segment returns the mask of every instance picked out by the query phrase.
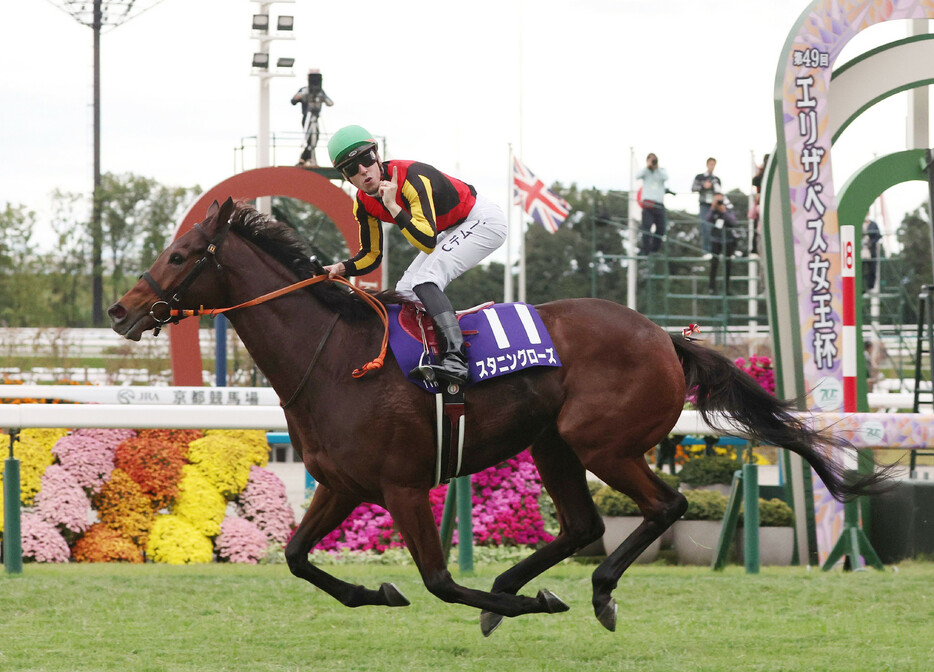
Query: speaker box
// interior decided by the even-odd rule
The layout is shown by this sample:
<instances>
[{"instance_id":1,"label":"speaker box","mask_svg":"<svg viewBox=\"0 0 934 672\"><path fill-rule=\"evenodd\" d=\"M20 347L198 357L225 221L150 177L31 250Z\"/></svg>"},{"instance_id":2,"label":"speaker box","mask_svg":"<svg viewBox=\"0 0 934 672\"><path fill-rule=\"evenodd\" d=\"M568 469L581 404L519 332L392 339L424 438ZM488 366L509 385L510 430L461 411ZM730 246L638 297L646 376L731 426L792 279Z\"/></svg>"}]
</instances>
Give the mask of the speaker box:
<instances>
[{"instance_id":1,"label":"speaker box","mask_svg":"<svg viewBox=\"0 0 934 672\"><path fill-rule=\"evenodd\" d=\"M900 481L892 491L870 497L871 517L870 541L883 563L894 563L921 555L934 556L934 481L913 480Z\"/></svg>"}]
</instances>

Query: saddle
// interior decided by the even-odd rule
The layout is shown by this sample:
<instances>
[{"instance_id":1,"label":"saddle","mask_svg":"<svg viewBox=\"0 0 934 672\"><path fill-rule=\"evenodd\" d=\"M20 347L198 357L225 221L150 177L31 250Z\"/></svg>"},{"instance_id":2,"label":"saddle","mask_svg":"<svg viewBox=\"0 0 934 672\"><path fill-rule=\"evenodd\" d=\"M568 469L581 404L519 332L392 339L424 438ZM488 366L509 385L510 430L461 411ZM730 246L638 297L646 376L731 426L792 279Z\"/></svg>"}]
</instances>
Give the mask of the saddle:
<instances>
[{"instance_id":1,"label":"saddle","mask_svg":"<svg viewBox=\"0 0 934 672\"><path fill-rule=\"evenodd\" d=\"M437 339L433 322L421 306L415 303L406 303L401 305L398 317L398 323L400 328L411 337L421 342L426 350L435 355L439 353ZM463 316L475 313L493 306L494 301L489 301L467 309L454 312L459 321ZM465 346L470 347L465 337L475 335L477 331L466 331L462 328L465 338Z\"/></svg>"},{"instance_id":2,"label":"saddle","mask_svg":"<svg viewBox=\"0 0 934 672\"><path fill-rule=\"evenodd\" d=\"M534 307L523 303L498 304L487 302L456 313L464 337L466 354L471 375L470 381L463 386L426 380L417 374L419 365L439 354L432 320L417 303L409 303L387 306L389 317L389 343L398 364L410 382L435 395L438 445L436 464L435 484L446 482L460 473L464 438L464 392L466 388L494 378L537 366L561 367L561 363L545 326Z\"/></svg>"}]
</instances>

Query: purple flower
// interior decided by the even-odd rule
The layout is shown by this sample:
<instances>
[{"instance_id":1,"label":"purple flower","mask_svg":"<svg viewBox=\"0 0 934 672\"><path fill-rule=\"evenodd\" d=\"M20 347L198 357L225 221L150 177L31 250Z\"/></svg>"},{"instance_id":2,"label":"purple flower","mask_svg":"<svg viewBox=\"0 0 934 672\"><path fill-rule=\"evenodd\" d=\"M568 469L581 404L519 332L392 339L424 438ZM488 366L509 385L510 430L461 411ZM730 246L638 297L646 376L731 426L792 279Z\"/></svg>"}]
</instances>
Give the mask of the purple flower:
<instances>
[{"instance_id":1,"label":"purple flower","mask_svg":"<svg viewBox=\"0 0 934 672\"><path fill-rule=\"evenodd\" d=\"M285 486L279 477L269 470L253 465L250 469L250 475L246 486L236 499L239 514L244 518L253 522L272 541L283 543L289 538L294 522L294 515L287 499Z\"/></svg>"},{"instance_id":2,"label":"purple flower","mask_svg":"<svg viewBox=\"0 0 934 672\"><path fill-rule=\"evenodd\" d=\"M54 464L47 468L41 479L41 488L35 499L35 513L46 521L54 525L60 525L67 530L78 533L85 531L89 527L88 517L91 507L90 500L75 477L60 465Z\"/></svg>"},{"instance_id":3,"label":"purple flower","mask_svg":"<svg viewBox=\"0 0 934 672\"><path fill-rule=\"evenodd\" d=\"M62 467L74 476L77 482L91 494L96 494L109 478L114 466L114 454L117 447L126 437L126 432L132 430L88 430L84 429L59 439L52 449Z\"/></svg>"},{"instance_id":4,"label":"purple flower","mask_svg":"<svg viewBox=\"0 0 934 672\"><path fill-rule=\"evenodd\" d=\"M63 536L54 525L44 520L36 512L26 512L22 517L21 523L22 555L25 560L32 560L36 562L61 563L68 562L71 553L69 547Z\"/></svg>"},{"instance_id":5,"label":"purple flower","mask_svg":"<svg viewBox=\"0 0 934 672\"><path fill-rule=\"evenodd\" d=\"M219 557L230 562L250 564L256 564L265 557L269 542L265 533L254 523L245 519L229 516L222 521L220 534L215 541L215 549Z\"/></svg>"}]
</instances>

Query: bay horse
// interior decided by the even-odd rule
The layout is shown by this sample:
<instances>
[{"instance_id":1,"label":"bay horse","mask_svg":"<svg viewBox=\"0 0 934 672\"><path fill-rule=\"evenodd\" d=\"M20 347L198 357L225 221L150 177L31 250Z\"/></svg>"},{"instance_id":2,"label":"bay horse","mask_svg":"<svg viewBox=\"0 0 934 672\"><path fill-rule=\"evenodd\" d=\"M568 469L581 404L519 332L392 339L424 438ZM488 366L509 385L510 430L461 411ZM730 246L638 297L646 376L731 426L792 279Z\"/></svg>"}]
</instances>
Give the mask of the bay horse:
<instances>
[{"instance_id":1,"label":"bay horse","mask_svg":"<svg viewBox=\"0 0 934 672\"><path fill-rule=\"evenodd\" d=\"M617 606L611 593L630 564L686 510L686 499L655 475L643 455L669 434L682 412L686 390L692 390L702 417L713 427L728 422L759 442L791 449L809 463L839 500L870 492L885 478L878 473L845 482L843 469L823 454L821 445L842 443L813 431L790 413L794 404L774 398L729 359L678 334L671 335L635 311L609 301L593 299L560 300L536 306L563 365L558 368L537 367L484 382L465 390L466 427L462 474L476 473L529 448L543 483L554 502L561 530L555 539L497 577L489 592L460 586L450 575L428 499L435 478L435 403L432 396L407 381L389 351L383 368L356 379L351 373L380 348L383 326L369 304L335 282L322 282L255 306L227 313L245 346L283 402L291 442L319 486L285 553L290 571L352 608L363 605L406 606L410 601L389 582L373 590L340 580L309 562L309 551L365 501L388 509L429 591L442 600L480 608L482 634L489 635L505 616L566 611L569 607L550 591L542 590L534 597L519 595L520 589L540 574L602 536L604 525L589 493L586 470L635 500L645 519L592 573L592 606L601 625L615 630ZM108 310L114 330L132 341L169 320L168 309L237 305L321 271L295 230L230 199L210 206L205 220L166 247L143 278ZM391 293L377 295L384 303L399 299Z\"/></svg>"}]
</instances>

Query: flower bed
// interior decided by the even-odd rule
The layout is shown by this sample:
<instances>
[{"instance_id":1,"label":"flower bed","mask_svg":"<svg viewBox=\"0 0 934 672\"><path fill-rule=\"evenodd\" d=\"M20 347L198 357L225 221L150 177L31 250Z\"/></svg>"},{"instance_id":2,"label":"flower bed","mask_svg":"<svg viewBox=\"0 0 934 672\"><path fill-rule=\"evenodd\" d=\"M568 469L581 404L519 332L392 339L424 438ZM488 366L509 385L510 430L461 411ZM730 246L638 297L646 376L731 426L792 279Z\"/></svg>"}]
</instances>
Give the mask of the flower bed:
<instances>
[{"instance_id":1,"label":"flower bed","mask_svg":"<svg viewBox=\"0 0 934 672\"><path fill-rule=\"evenodd\" d=\"M21 464L21 482L23 557L25 561L58 562L154 561L178 564L210 561L215 558L237 562L256 562L264 557L269 547L286 539L295 521L280 479L263 468L268 460L268 445L263 431L144 430L138 433L131 430L25 430L21 431L14 451ZM242 518L228 514L228 503L235 501Z\"/></svg>"},{"instance_id":2,"label":"flower bed","mask_svg":"<svg viewBox=\"0 0 934 672\"><path fill-rule=\"evenodd\" d=\"M179 564L216 560L248 563L264 561L272 548L281 557L281 546L290 539L295 522L281 479L265 468L269 449L262 431L112 430L24 430L15 451L23 466L24 560L42 562L152 561ZM528 451L473 476L473 531L475 544L488 547L534 547L551 541L538 500L545 500L540 478ZM363 552L378 553L405 546L388 513L378 505L364 504L315 548L330 553ZM430 500L436 523L440 524L448 486L432 489Z\"/></svg>"},{"instance_id":3,"label":"flower bed","mask_svg":"<svg viewBox=\"0 0 934 672\"><path fill-rule=\"evenodd\" d=\"M552 540L553 536L546 531L539 504L542 488L540 477L527 450L517 456L473 475L473 542L482 546L537 546ZM357 508L342 525L325 537L315 549L339 553L347 551L370 551L383 552L389 549L404 546L400 536L393 526L391 516L380 506L364 504ZM440 525L447 489L445 484L430 491L430 501L436 525Z\"/></svg>"}]
</instances>

